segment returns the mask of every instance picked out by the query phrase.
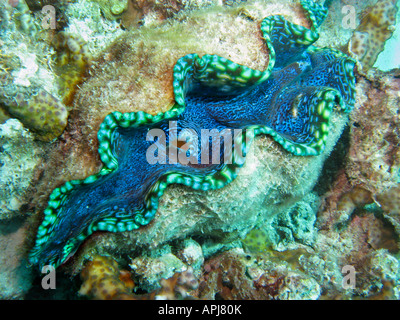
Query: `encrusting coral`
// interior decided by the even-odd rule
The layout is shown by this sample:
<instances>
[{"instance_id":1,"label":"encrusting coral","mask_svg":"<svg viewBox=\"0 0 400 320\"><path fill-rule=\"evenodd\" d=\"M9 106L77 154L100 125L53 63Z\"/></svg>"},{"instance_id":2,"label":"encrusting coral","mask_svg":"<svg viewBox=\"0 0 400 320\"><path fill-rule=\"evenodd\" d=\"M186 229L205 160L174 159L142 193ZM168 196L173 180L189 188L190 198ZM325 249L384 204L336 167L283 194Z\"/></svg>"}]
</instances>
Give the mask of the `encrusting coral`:
<instances>
[{"instance_id":1,"label":"encrusting coral","mask_svg":"<svg viewBox=\"0 0 400 320\"><path fill-rule=\"evenodd\" d=\"M61 31L56 34L52 40L52 43L55 49L58 53L56 56L54 69L60 76L58 77L59 85L59 92L62 97L65 104L67 105L71 104L77 86L83 82L88 67L90 62L91 58L86 41L84 41L80 35L67 33L68 32Z\"/></svg>"},{"instance_id":2,"label":"encrusting coral","mask_svg":"<svg viewBox=\"0 0 400 320\"><path fill-rule=\"evenodd\" d=\"M260 227L251 230L242 241L245 248L250 252L265 252L272 248L276 250L285 250L300 243L312 246L315 240L317 230L314 226L319 205L318 197L314 194L310 194L303 199L287 210L276 215L268 224L264 224Z\"/></svg>"},{"instance_id":3,"label":"encrusting coral","mask_svg":"<svg viewBox=\"0 0 400 320\"><path fill-rule=\"evenodd\" d=\"M25 205L27 200L27 196L31 187L31 180L34 174L35 169L40 160L42 153L39 145L35 142L32 134L16 119L8 119L5 123L0 125L0 174L1 178L0 183L0 221L8 220L19 217L21 206Z\"/></svg>"},{"instance_id":4,"label":"encrusting coral","mask_svg":"<svg viewBox=\"0 0 400 320\"><path fill-rule=\"evenodd\" d=\"M380 193L395 186L399 182L398 174L400 167L400 134L399 130L400 122L399 106L400 102L400 81L396 73L382 74L376 70L376 73L371 73L370 79L359 79L359 98L354 111L350 116L350 148L348 152L348 158L345 170L349 180L350 184L354 187L359 185L373 193Z\"/></svg>"},{"instance_id":5,"label":"encrusting coral","mask_svg":"<svg viewBox=\"0 0 400 320\"><path fill-rule=\"evenodd\" d=\"M64 104L56 97L44 89L40 85L30 82L29 79L42 71L34 55L28 55L22 56L22 52L14 56L10 48L7 48L7 53L3 53L0 70L0 76L2 80L0 87L1 96L0 101L4 104L3 108L7 111L8 114L19 119L25 126L37 134L40 139L45 141L49 141L60 135L63 131L67 123L68 112Z\"/></svg>"},{"instance_id":6,"label":"encrusting coral","mask_svg":"<svg viewBox=\"0 0 400 320\"><path fill-rule=\"evenodd\" d=\"M165 20L174 16L182 10L185 9L187 10L196 9L203 6L208 6L212 4L212 2L197 0L193 1L183 0L114 0L110 1L106 0L90 0L95 3L98 4L105 18L112 21L115 20L120 19L122 25L126 28L132 28L136 27L140 24L153 25L159 25Z\"/></svg>"},{"instance_id":7,"label":"encrusting coral","mask_svg":"<svg viewBox=\"0 0 400 320\"><path fill-rule=\"evenodd\" d=\"M219 254L211 258L205 262L203 275L199 280L199 286L194 294L201 299L214 299L235 300L239 299L260 300L291 300L316 299L320 296L321 288L315 280L311 277L298 270L285 260L295 260L308 253L303 250L298 250L281 253L276 256L272 253L265 253L265 258L260 255L248 255L241 249L236 248Z\"/></svg>"},{"instance_id":8,"label":"encrusting coral","mask_svg":"<svg viewBox=\"0 0 400 320\"><path fill-rule=\"evenodd\" d=\"M397 0L382 0L377 2L374 6L369 7L364 14L359 25L354 32L349 44L349 50L357 59L361 64L363 68L368 69L374 65L379 55L384 49L385 43L392 35L396 24Z\"/></svg>"},{"instance_id":9,"label":"encrusting coral","mask_svg":"<svg viewBox=\"0 0 400 320\"><path fill-rule=\"evenodd\" d=\"M50 141L62 133L67 123L67 110L53 90L54 84L48 85L54 77L48 67L43 63L45 54L37 55L37 47L46 50L48 46L43 42L36 43L38 32L34 19L25 1L15 2L15 8L7 2L0 4L2 10L9 13L8 20L9 26L2 34L0 40L3 44L0 65L0 76L2 80L0 86L0 100L3 108L7 111L9 116L18 118L25 126L36 133L38 138L45 141Z\"/></svg>"},{"instance_id":10,"label":"encrusting coral","mask_svg":"<svg viewBox=\"0 0 400 320\"><path fill-rule=\"evenodd\" d=\"M189 299L193 298L189 293L197 288L198 284L198 280L194 277L192 268L189 267L186 271L176 273L171 277L167 279L161 279L160 284L160 289L146 294L134 294L132 291L135 285L128 271L120 270L116 261L110 257L102 256L95 256L92 261L88 262L82 271L81 276L83 283L79 291L80 296L81 294L93 299L106 300L148 300L152 299L163 300Z\"/></svg>"},{"instance_id":11,"label":"encrusting coral","mask_svg":"<svg viewBox=\"0 0 400 320\"><path fill-rule=\"evenodd\" d=\"M153 291L160 288L160 278L164 278L164 279L172 277L176 273L184 271L187 267L180 259L170 252L162 252L163 250L153 250L150 256L144 255L132 259L129 265L135 275L138 284L143 289L147 291Z\"/></svg>"},{"instance_id":12,"label":"encrusting coral","mask_svg":"<svg viewBox=\"0 0 400 320\"><path fill-rule=\"evenodd\" d=\"M83 283L79 291L79 294L88 296L94 299L109 300L129 300L133 298L131 295L134 284L129 275L129 272L119 270L117 262L110 257L100 256L95 256L86 266L82 271L81 276Z\"/></svg>"},{"instance_id":13,"label":"encrusting coral","mask_svg":"<svg viewBox=\"0 0 400 320\"><path fill-rule=\"evenodd\" d=\"M1 4L2 10L9 14L6 18L9 24L0 38L3 44L7 44L1 52L0 73L1 81L0 90L2 107L7 111L9 116L18 118L26 127L33 131L40 140L49 141L60 136L67 124L68 112L67 106L71 103L76 88L82 81L89 64L90 56L85 42L78 36L66 32L49 29L37 28L39 17L33 16L24 0L12 4L7 1Z\"/></svg>"},{"instance_id":14,"label":"encrusting coral","mask_svg":"<svg viewBox=\"0 0 400 320\"><path fill-rule=\"evenodd\" d=\"M398 275L392 270L398 262L396 258L399 250L399 242L400 229L397 208L400 161L399 140L400 142L398 105L400 104L398 70L385 73L371 68L367 78L360 76L358 80L358 98L353 111L350 116L348 145L343 165L338 172L336 179L327 193L323 197L323 204L318 214L317 224L319 231L317 241L321 250L332 253L340 264L354 267L357 273L357 286L350 293L355 297L377 299L385 298L398 299L399 288ZM330 293L341 291L339 286ZM379 260L379 267L373 264ZM338 293L339 297L344 293Z\"/></svg>"},{"instance_id":15,"label":"encrusting coral","mask_svg":"<svg viewBox=\"0 0 400 320\"><path fill-rule=\"evenodd\" d=\"M400 89L400 82L398 78L398 71L383 73L377 70L371 70L367 78L360 77L358 81L358 98L354 110L350 116L349 144L344 163L339 172L329 191L324 197L319 219L320 227L330 229L337 224L348 220L355 209L361 209L365 206L380 201L376 198L392 189L396 191L399 181L400 159L400 134L398 129L400 124L400 116L398 110L400 102L400 97L398 93Z\"/></svg>"},{"instance_id":16,"label":"encrusting coral","mask_svg":"<svg viewBox=\"0 0 400 320\"><path fill-rule=\"evenodd\" d=\"M27 128L38 134L41 140L46 141L50 141L61 134L64 130L67 124L68 112L64 104L58 99L43 89L38 88L36 94L32 94L28 96L20 92L13 97L12 101L8 100L6 103L8 112L13 116L21 120Z\"/></svg>"},{"instance_id":17,"label":"encrusting coral","mask_svg":"<svg viewBox=\"0 0 400 320\"><path fill-rule=\"evenodd\" d=\"M128 2L130 2L130 0L90 0L97 3L100 7L106 19L113 20L119 19L124 12L128 9Z\"/></svg>"},{"instance_id":18,"label":"encrusting coral","mask_svg":"<svg viewBox=\"0 0 400 320\"><path fill-rule=\"evenodd\" d=\"M0 294L0 300L23 300L27 291L31 288L34 276L30 269L26 268L24 253L24 248L27 230L30 227L26 223L21 225L21 219L17 214L15 219L7 222L3 221L0 221Z\"/></svg>"}]
</instances>

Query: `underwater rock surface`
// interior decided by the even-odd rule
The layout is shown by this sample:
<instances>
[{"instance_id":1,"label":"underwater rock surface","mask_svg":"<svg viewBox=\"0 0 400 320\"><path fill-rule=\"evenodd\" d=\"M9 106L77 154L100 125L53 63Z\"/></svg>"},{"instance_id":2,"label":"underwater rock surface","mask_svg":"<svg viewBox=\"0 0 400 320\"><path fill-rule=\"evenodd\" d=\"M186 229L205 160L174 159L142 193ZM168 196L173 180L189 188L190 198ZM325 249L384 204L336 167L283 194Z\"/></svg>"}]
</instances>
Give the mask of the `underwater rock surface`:
<instances>
[{"instance_id":1,"label":"underwater rock surface","mask_svg":"<svg viewBox=\"0 0 400 320\"><path fill-rule=\"evenodd\" d=\"M0 259L0 300L4 299L8 300L13 299L23 299L27 291L31 288L34 277L34 273L32 269L27 268L24 249L27 230L30 227L26 224L22 224L19 218L8 221L1 221L0 226L0 248L1 252Z\"/></svg>"},{"instance_id":2,"label":"underwater rock surface","mask_svg":"<svg viewBox=\"0 0 400 320\"><path fill-rule=\"evenodd\" d=\"M0 173L1 177L0 182L0 221L4 220L8 220L12 218L19 217L19 210L21 206L26 204L28 191L31 186L31 180L33 179L34 171L39 162L43 152L31 133L23 127L22 123L15 119L10 119L0 126Z\"/></svg>"}]
</instances>

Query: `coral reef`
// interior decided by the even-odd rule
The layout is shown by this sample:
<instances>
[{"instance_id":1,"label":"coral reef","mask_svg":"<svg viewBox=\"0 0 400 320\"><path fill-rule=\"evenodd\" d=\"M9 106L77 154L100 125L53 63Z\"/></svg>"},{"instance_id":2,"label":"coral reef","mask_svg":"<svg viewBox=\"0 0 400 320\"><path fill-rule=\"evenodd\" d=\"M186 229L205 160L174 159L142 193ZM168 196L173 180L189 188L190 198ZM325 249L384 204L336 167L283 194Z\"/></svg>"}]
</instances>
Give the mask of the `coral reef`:
<instances>
[{"instance_id":1,"label":"coral reef","mask_svg":"<svg viewBox=\"0 0 400 320\"><path fill-rule=\"evenodd\" d=\"M189 300L197 297L192 296L195 294L192 292L198 288L198 280L195 276L191 267L189 267L183 272L179 273L175 273L171 278L167 279L163 279L160 281L161 289L155 292L155 299L160 300L168 300L187 299Z\"/></svg>"},{"instance_id":2,"label":"coral reef","mask_svg":"<svg viewBox=\"0 0 400 320\"><path fill-rule=\"evenodd\" d=\"M372 214L368 212L364 212L354 216L350 221L347 227L340 234L340 244L335 244L340 247L341 255L336 254L337 258L336 263L340 266L351 266L355 272L355 287L348 292L344 292L343 287L338 287L341 296L348 296L364 298L372 298L376 295L383 294L385 290L390 290L392 294L386 297L394 300L399 298L399 283L396 266L399 262L393 255L388 252L397 253L398 251L397 237L394 233L392 228L386 226ZM322 240L320 243L326 252L330 252L333 248L328 249L334 242L330 238L328 247L324 245ZM335 290L331 290L327 292L327 297L333 298ZM379 257L380 263L375 263ZM390 284L386 283L390 280Z\"/></svg>"},{"instance_id":3,"label":"coral reef","mask_svg":"<svg viewBox=\"0 0 400 320\"><path fill-rule=\"evenodd\" d=\"M245 251L236 248L213 256L206 260L204 264L204 273L200 280L199 288L196 293L196 297L211 299L364 299L398 299L400 286L398 266L399 262L395 255L399 252L398 238L393 227L379 216L363 208L347 220L341 230L334 228L330 230L320 230L315 235L314 245L310 246L298 242L290 243L284 248L285 243L281 243L280 252L269 247L257 245L252 247L248 252L249 247L245 245ZM346 268L354 271L354 287L346 287ZM264 231L262 240L269 240L272 236Z\"/></svg>"},{"instance_id":4,"label":"coral reef","mask_svg":"<svg viewBox=\"0 0 400 320\"><path fill-rule=\"evenodd\" d=\"M138 257L131 260L136 262L143 261L145 266L140 270L135 267L134 278L143 279L135 285L149 293L130 296L136 299L174 299L185 298L208 299L272 299L276 300L323 299L398 299L400 292L400 286L398 266L400 261L388 252L398 253L397 244L393 237L393 229L383 223L381 219L368 212L358 214L351 218L347 227L338 234L334 232L319 232L317 238L318 246L312 247L297 243L297 248L291 243L289 248L281 252L266 248L261 252L246 252L237 247L221 253L215 254L205 260L199 278L191 268L182 273L178 272L167 280L162 280L167 269L173 270L177 262L161 267L158 258ZM346 272L345 265L355 269L355 287L346 287ZM154 283L159 282L156 287L147 286L147 276L153 276ZM158 253L167 260L172 254L164 249ZM113 274L119 274L114 269Z\"/></svg>"},{"instance_id":5,"label":"coral reef","mask_svg":"<svg viewBox=\"0 0 400 320\"><path fill-rule=\"evenodd\" d=\"M319 214L320 214L319 221L319 227L325 229L331 229L348 220L353 212L357 209L362 209L365 205L369 204L373 201L371 192L359 186L352 188L344 174L342 174L338 182L337 187L332 188L333 190L324 195L325 199ZM344 187L341 183L345 183Z\"/></svg>"},{"instance_id":6,"label":"coral reef","mask_svg":"<svg viewBox=\"0 0 400 320\"><path fill-rule=\"evenodd\" d=\"M392 189L396 191L399 181L400 159L399 140L400 142L398 106L400 102L398 93L400 88L400 83L398 79L398 71L383 73L376 70L369 73L368 78L360 77L358 81L358 98L354 110L350 116L349 148L346 152L346 159L329 192L323 196L322 207L319 213L319 228L326 229L331 229L342 223L347 221L356 209L361 209L377 200L380 195L385 198L384 194ZM390 210L386 211L383 203L384 215L390 215ZM397 229L398 224L388 216Z\"/></svg>"},{"instance_id":7,"label":"coral reef","mask_svg":"<svg viewBox=\"0 0 400 320\"><path fill-rule=\"evenodd\" d=\"M167 279L161 279L159 289L145 294L134 294L132 291L135 286L128 271L120 270L116 261L110 257L100 256L95 256L85 267L81 272L81 276L83 283L78 293L93 299L104 300L151 300L149 299L164 300L189 299L193 298L190 294L193 290L197 289L198 282L193 273L193 271L190 267L186 270L182 272L177 272Z\"/></svg>"},{"instance_id":8,"label":"coral reef","mask_svg":"<svg viewBox=\"0 0 400 320\"><path fill-rule=\"evenodd\" d=\"M298 202L286 211L278 214L267 224L250 231L242 241L246 251L258 253L270 250L272 248L276 250L286 250L292 247L297 247L298 243L312 246L315 240L317 230L314 225L316 220L316 214L319 208L319 198L310 192L303 200Z\"/></svg>"},{"instance_id":9,"label":"coral reef","mask_svg":"<svg viewBox=\"0 0 400 320\"><path fill-rule=\"evenodd\" d=\"M314 244L317 230L314 226L316 220L316 216L319 206L319 198L311 192L309 195L305 196L303 200L298 202L290 209L276 216L268 227L269 229L268 233L275 249L290 247L290 244L297 243L301 243L310 246Z\"/></svg>"},{"instance_id":10,"label":"coral reef","mask_svg":"<svg viewBox=\"0 0 400 320\"><path fill-rule=\"evenodd\" d=\"M155 293L160 294L165 291L170 292L169 287L163 280L168 279L168 283L171 281L176 281L178 274L182 275L182 279L186 275L197 279L201 274L204 261L203 251L199 243L191 239L187 239L178 245L165 245L155 250L146 250L135 253L135 258L123 259L119 259L127 265L132 273L132 279L134 279L136 287L143 291L150 293ZM99 255L93 254L84 254L88 257L96 257L91 259L96 260ZM89 264L85 261L83 265L84 270L88 268Z\"/></svg>"},{"instance_id":11,"label":"coral reef","mask_svg":"<svg viewBox=\"0 0 400 320\"><path fill-rule=\"evenodd\" d=\"M52 42L55 49L58 53L56 58L54 70L61 76L58 77L59 83L59 92L62 97L65 104L69 105L72 101L75 90L80 83L82 83L91 59L87 44L81 36L64 32L60 32L53 38Z\"/></svg>"},{"instance_id":12,"label":"coral reef","mask_svg":"<svg viewBox=\"0 0 400 320\"><path fill-rule=\"evenodd\" d=\"M110 257L96 256L86 265L81 274L81 276L83 283L79 291L79 294L88 296L94 299L107 300L128 300L133 299L131 295L134 284L130 277L128 272L119 270L117 262Z\"/></svg>"},{"instance_id":13,"label":"coral reef","mask_svg":"<svg viewBox=\"0 0 400 320\"><path fill-rule=\"evenodd\" d=\"M199 243L190 238L189 239L185 239L181 245L182 248L176 254L179 259L187 265L191 266L193 268L193 272L197 273L200 269L204 263L204 259L203 250Z\"/></svg>"},{"instance_id":14,"label":"coral reef","mask_svg":"<svg viewBox=\"0 0 400 320\"><path fill-rule=\"evenodd\" d=\"M240 249L232 249L216 256L206 261L204 267L204 274L200 279L199 287L195 294L202 299L222 299L226 300L241 299L295 300L308 299L317 299L320 295L321 289L317 282L311 277L306 275L302 272L294 269L281 257L278 258L267 255L264 259L260 256L249 256ZM295 256L301 256L302 252L296 252Z\"/></svg>"},{"instance_id":15,"label":"coral reef","mask_svg":"<svg viewBox=\"0 0 400 320\"><path fill-rule=\"evenodd\" d=\"M154 27L163 23L166 19L174 17L183 10L191 10L198 9L202 7L213 6L218 6L221 4L216 1L190 0L192 1L184 0L114 0L110 1L102 0L90 0L94 3L98 5L102 13L106 19L111 21L120 20L124 28L132 29L137 27L140 25L152 26Z\"/></svg>"},{"instance_id":16,"label":"coral reef","mask_svg":"<svg viewBox=\"0 0 400 320\"><path fill-rule=\"evenodd\" d=\"M59 136L66 127L68 114L66 107L59 98L58 89L54 82L55 77L49 63L53 51L46 42L38 40L38 31L35 20L24 1L20 1L14 9L7 2L0 4L4 11L10 14L7 18L9 26L1 36L2 47L0 67L0 76L2 80L0 87L0 102L9 115L17 118L28 128L34 132L39 139L46 141L50 141ZM23 32L18 32L19 21Z\"/></svg>"},{"instance_id":17,"label":"coral reef","mask_svg":"<svg viewBox=\"0 0 400 320\"><path fill-rule=\"evenodd\" d=\"M160 279L167 279L173 276L177 272L181 272L187 269L185 264L173 254L170 252L170 247L166 246L160 249L152 251L149 256L143 255L137 258L133 258L130 264L130 268L134 271L136 277L141 288L149 292L153 291L160 288Z\"/></svg>"},{"instance_id":18,"label":"coral reef","mask_svg":"<svg viewBox=\"0 0 400 320\"><path fill-rule=\"evenodd\" d=\"M201 298L214 299L365 299L398 299L400 286L398 266L399 262L395 255L398 251L397 237L392 226L388 225L369 211L362 211L352 217L341 231L328 231L320 230L316 235L315 241L318 245L311 247L297 243L297 247L292 243L284 250L280 252L267 248L257 252L254 248L251 252L244 252L239 249L233 249L214 256L204 262L204 275L200 280L200 284L196 295ZM346 272L344 267L354 270L354 287L346 287Z\"/></svg>"},{"instance_id":19,"label":"coral reef","mask_svg":"<svg viewBox=\"0 0 400 320\"><path fill-rule=\"evenodd\" d=\"M94 2L90 1L83 1L81 0L67 5L62 13L65 21L63 31L69 35L79 36L86 42L85 46L87 47L89 54L93 57L102 56L104 48L110 45L113 41L124 33L120 25L117 21L111 21L103 17L98 5Z\"/></svg>"},{"instance_id":20,"label":"coral reef","mask_svg":"<svg viewBox=\"0 0 400 320\"><path fill-rule=\"evenodd\" d=\"M399 249L399 226L396 211L396 198L399 180L399 115L398 110L399 102L399 92L398 70L386 73L371 69L367 78L360 76L358 80L358 100L350 117L349 144L344 165L337 173L336 178L328 192L322 196L322 205L319 211L316 225L319 229L316 241L321 251L325 251L325 255L320 257L326 261L329 255L337 258L330 258L331 270L339 270L339 266L353 266L356 271L356 287L346 292L339 286L326 285L327 298L399 299L399 285L397 272L390 271L398 264L397 256ZM373 264L379 260L379 267Z\"/></svg>"},{"instance_id":21,"label":"coral reef","mask_svg":"<svg viewBox=\"0 0 400 320\"><path fill-rule=\"evenodd\" d=\"M358 95L359 99L355 106L355 110L350 116L351 125L350 136L350 147L348 161L346 167L346 173L352 186L356 186L360 185L364 188L374 193L380 193L392 187L396 186L399 180L398 175L400 167L400 151L399 147L400 137L399 129L400 121L400 116L398 110L400 99L398 93L400 89L400 82L398 77L393 74L381 74L377 71L376 74L372 74L370 80L363 78L359 79Z\"/></svg>"},{"instance_id":22,"label":"coral reef","mask_svg":"<svg viewBox=\"0 0 400 320\"><path fill-rule=\"evenodd\" d=\"M398 276L390 270L394 267L390 265L400 263L396 257L399 251L398 234L395 229L396 223L389 223L390 219L387 218L386 214L365 203L360 195L366 195L369 203L371 194L364 191L354 191L352 197L358 197L357 202L346 200L346 206L341 207L342 211L331 208L327 211L321 210L317 225L321 228L317 235L316 243L318 243L317 256L313 258L315 262L310 265L310 259L302 261L307 264L307 269L325 289L324 298L354 299L358 298L369 299L379 299L383 296L387 299L399 299L399 283ZM355 275L355 286L350 290L344 290L340 274L341 269L346 266L354 269ZM336 283L331 283L320 276L324 274L335 274ZM375 272L376 266L374 262L379 255L382 270ZM329 211L329 219L325 216Z\"/></svg>"},{"instance_id":23,"label":"coral reef","mask_svg":"<svg viewBox=\"0 0 400 320\"><path fill-rule=\"evenodd\" d=\"M379 55L384 49L385 43L392 35L396 24L397 4L397 0L381 0L367 10L349 42L349 50L358 60L365 69L371 68L375 63Z\"/></svg>"},{"instance_id":24,"label":"coral reef","mask_svg":"<svg viewBox=\"0 0 400 320\"><path fill-rule=\"evenodd\" d=\"M389 254L386 250L397 252L396 243L393 237L393 231L380 220L370 213L356 215L339 238L337 232L327 233L323 232L318 234L318 246L313 248L297 243L297 248L291 243L291 248L280 252L267 248L260 252L254 251L247 253L238 248L232 249L222 253L215 254L207 259L202 266L202 275L200 276L198 289L191 293L191 297L205 299L333 299L365 298L378 299L382 298L391 299L397 299L399 286L397 268L398 260ZM174 255L165 248L159 251L159 257L140 256L131 260L137 263L141 263L142 269L135 267L134 277L138 279L137 286L143 290L151 291L150 295L140 296L147 299L153 297L155 292L165 291L162 278L167 270L173 270L177 264L182 265ZM356 281L357 287L353 290L347 289L343 286L344 274L341 268L345 265L354 266L357 272ZM153 284L160 282L158 286L149 286L150 276ZM160 264L160 260L174 262ZM155 255L155 251L151 250L151 254ZM191 246L196 245L191 240Z\"/></svg>"},{"instance_id":25,"label":"coral reef","mask_svg":"<svg viewBox=\"0 0 400 320\"><path fill-rule=\"evenodd\" d=\"M146 25L154 25L162 23L164 20L172 17L184 9L189 10L206 5L200 1L171 0L149 0L151 1L143 0L129 0L127 10L121 17L121 21L124 26L128 28L135 26L140 22Z\"/></svg>"},{"instance_id":26,"label":"coral reef","mask_svg":"<svg viewBox=\"0 0 400 320\"><path fill-rule=\"evenodd\" d=\"M100 51L99 47L88 46L86 40L82 38L80 34L86 35L80 30L68 30L78 22L74 12L75 4L66 5L61 3L57 10L65 9L65 13L56 15L57 20L55 29L41 27L41 21L44 17L42 13L32 14L27 5L37 8L38 3L18 1L13 6L7 1L0 4L3 14L4 22L7 26L2 33L0 39L2 46L0 66L0 77L2 81L0 87L0 99L1 107L6 110L9 116L18 118L25 126L36 133L37 138L46 141L51 141L61 135L67 124L68 112L76 89L83 80L93 53ZM106 43L112 33L107 30L101 34L102 44ZM95 17L89 17L88 24L98 23ZM61 31L62 27L70 24L66 30ZM96 39L97 34L92 35L91 40ZM92 13L85 9L85 14Z\"/></svg>"}]
</instances>

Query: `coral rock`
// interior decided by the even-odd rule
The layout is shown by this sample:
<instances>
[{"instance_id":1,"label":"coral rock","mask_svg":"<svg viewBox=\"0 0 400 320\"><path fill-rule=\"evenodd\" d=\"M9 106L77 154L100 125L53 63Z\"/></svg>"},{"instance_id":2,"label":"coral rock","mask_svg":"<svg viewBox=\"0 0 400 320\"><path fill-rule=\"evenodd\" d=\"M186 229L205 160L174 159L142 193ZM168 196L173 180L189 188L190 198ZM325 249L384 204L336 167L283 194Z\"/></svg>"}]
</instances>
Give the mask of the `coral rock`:
<instances>
[{"instance_id":1,"label":"coral rock","mask_svg":"<svg viewBox=\"0 0 400 320\"><path fill-rule=\"evenodd\" d=\"M91 58L87 45L81 36L65 32L59 32L54 38L52 42L57 52L56 63L55 69L59 75L58 79L60 88L60 94L63 98L64 103L68 105L70 104L78 84L82 83Z\"/></svg>"},{"instance_id":2,"label":"coral rock","mask_svg":"<svg viewBox=\"0 0 400 320\"><path fill-rule=\"evenodd\" d=\"M155 251L150 254L152 255L146 256L146 255L132 259L130 266L138 280L138 284L145 290L149 292L159 289L161 279L167 279L173 276L177 272L182 272L187 268L184 263L168 250L164 253L165 247L160 251Z\"/></svg>"},{"instance_id":3,"label":"coral rock","mask_svg":"<svg viewBox=\"0 0 400 320\"><path fill-rule=\"evenodd\" d=\"M379 204L384 212L384 216L392 223L395 228L398 235L400 235L400 186L396 186L376 196L376 199Z\"/></svg>"},{"instance_id":4,"label":"coral rock","mask_svg":"<svg viewBox=\"0 0 400 320\"><path fill-rule=\"evenodd\" d=\"M392 35L396 21L397 5L397 0L383 0L377 2L374 6L369 8L369 10L362 19L360 24L355 31L349 43L349 51L355 55L361 63L363 67L368 68L372 67L376 61L379 54L383 51L385 43Z\"/></svg>"},{"instance_id":5,"label":"coral rock","mask_svg":"<svg viewBox=\"0 0 400 320\"><path fill-rule=\"evenodd\" d=\"M160 279L159 289L155 291L139 295L131 293L135 285L131 278L131 274L128 271L120 270L116 261L110 257L96 255L93 260L89 262L81 272L81 276L83 283L78 293L94 299L105 300L148 300L152 299L163 300L192 299L190 292L198 288L198 282L191 267L182 272L177 272L167 279Z\"/></svg>"},{"instance_id":6,"label":"coral rock","mask_svg":"<svg viewBox=\"0 0 400 320\"><path fill-rule=\"evenodd\" d=\"M128 7L128 2L131 0L90 0L98 4L101 9L101 10L105 17L106 18L110 20L115 20L121 18L121 15L126 11Z\"/></svg>"},{"instance_id":7,"label":"coral rock","mask_svg":"<svg viewBox=\"0 0 400 320\"><path fill-rule=\"evenodd\" d=\"M0 125L0 157L0 220L7 220L20 215L19 211L22 205L26 203L34 173L34 171L40 160L41 150L39 146L34 140L34 136L27 131L17 119L10 119L4 124Z\"/></svg>"},{"instance_id":8,"label":"coral rock","mask_svg":"<svg viewBox=\"0 0 400 320\"><path fill-rule=\"evenodd\" d=\"M263 257L262 255L254 257L246 254L240 249L232 249L209 259L205 264L204 269L204 274L200 281L199 287L196 292L197 296L202 299L222 299L226 300L241 299L283 300L316 299L319 297L321 288L313 278L308 276L297 270L292 269L283 259L275 259L271 260L268 256Z\"/></svg>"},{"instance_id":9,"label":"coral rock","mask_svg":"<svg viewBox=\"0 0 400 320\"><path fill-rule=\"evenodd\" d=\"M178 272L174 274L171 278L167 279L161 279L160 283L161 289L155 295L155 300L168 300L187 299L191 299L195 298L191 295L193 290L196 290L198 286L198 281L193 272L193 268L189 266L186 271L182 272Z\"/></svg>"},{"instance_id":10,"label":"coral rock","mask_svg":"<svg viewBox=\"0 0 400 320\"><path fill-rule=\"evenodd\" d=\"M0 42L2 46L0 64L0 97L1 107L7 111L7 115L19 119L25 127L36 133L37 138L46 141L50 141L59 136L66 127L68 114L66 107L60 100L57 92L58 90L51 64L51 56L54 51L45 41L41 41L36 33L35 25L38 19L34 20L25 1L19 1L16 7L14 18L6 21L10 24L2 32ZM6 13L10 10L9 6L0 3L1 10ZM18 20L22 25L22 29L27 29L23 32L18 32Z\"/></svg>"},{"instance_id":11,"label":"coral rock","mask_svg":"<svg viewBox=\"0 0 400 320\"><path fill-rule=\"evenodd\" d=\"M24 259L24 252L23 247L27 232L28 226L26 225L19 225L18 220L7 223L2 222L0 225L0 249L1 253L0 258L0 300L22 299L32 285L33 273L31 269L27 268L26 262Z\"/></svg>"},{"instance_id":12,"label":"coral rock","mask_svg":"<svg viewBox=\"0 0 400 320\"><path fill-rule=\"evenodd\" d=\"M400 92L400 80L391 74L383 75L376 73L370 81L363 78L359 78L359 85L357 95L359 97L354 110L350 116L351 125L349 158L346 167L346 172L350 182L353 187L359 185L365 189L375 193L380 193L388 189L397 185L400 166L400 133L398 129L400 125L400 117L398 109L400 101L399 90Z\"/></svg>"},{"instance_id":13,"label":"coral rock","mask_svg":"<svg viewBox=\"0 0 400 320\"><path fill-rule=\"evenodd\" d=\"M100 256L96 256L93 260L88 263L83 271L82 270L81 276L83 283L79 291L79 294L102 300L113 300L132 299L131 295L134 284L127 273L119 270L117 262L113 259L109 257Z\"/></svg>"},{"instance_id":14,"label":"coral rock","mask_svg":"<svg viewBox=\"0 0 400 320\"><path fill-rule=\"evenodd\" d=\"M43 89L39 89L38 93L27 99L24 95L20 93L16 95L15 99L18 103L14 104L10 103L8 106L9 113L22 121L25 126L37 134L40 139L44 141L50 141L59 136L64 130L67 124L68 112L64 104L55 97Z\"/></svg>"}]
</instances>

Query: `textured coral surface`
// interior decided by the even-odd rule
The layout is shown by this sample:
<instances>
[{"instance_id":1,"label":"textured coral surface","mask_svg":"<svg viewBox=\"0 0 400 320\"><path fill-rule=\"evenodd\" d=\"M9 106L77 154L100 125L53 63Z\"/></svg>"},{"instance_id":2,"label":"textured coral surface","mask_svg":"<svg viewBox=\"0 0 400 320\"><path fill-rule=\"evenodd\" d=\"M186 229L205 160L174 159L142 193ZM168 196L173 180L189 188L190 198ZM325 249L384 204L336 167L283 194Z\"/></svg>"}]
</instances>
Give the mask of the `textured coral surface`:
<instances>
[{"instance_id":1,"label":"textured coral surface","mask_svg":"<svg viewBox=\"0 0 400 320\"><path fill-rule=\"evenodd\" d=\"M349 159L346 167L346 171L352 185L362 184L367 189L378 193L395 186L399 180L398 176L400 161L399 134L400 117L399 113L400 95L399 97L400 83L399 78L394 74L382 74L378 73L370 79L360 78L358 82L359 98L350 119L351 123Z\"/></svg>"},{"instance_id":2,"label":"textured coral surface","mask_svg":"<svg viewBox=\"0 0 400 320\"><path fill-rule=\"evenodd\" d=\"M134 294L132 291L135 285L132 279L132 274L128 271L124 270L120 270L117 262L113 258L104 256L95 256L85 267L80 274L83 282L78 294L86 296L92 299L101 300L151 300L149 299L164 300L189 299L193 297L189 293L198 287L198 282L193 273L193 269L190 267L181 272L177 272L168 277L162 277L158 279L160 283L159 289L147 294Z\"/></svg>"},{"instance_id":3,"label":"textured coral surface","mask_svg":"<svg viewBox=\"0 0 400 320\"><path fill-rule=\"evenodd\" d=\"M27 130L23 126L17 119L10 119L0 126L0 146L1 150L0 157L0 173L1 177L0 184L0 220L7 220L13 218L19 218L21 206L26 205L26 199L29 197L32 186L31 181L34 175L34 171L40 160L41 153L40 144L36 143L32 134Z\"/></svg>"},{"instance_id":4,"label":"textured coral surface","mask_svg":"<svg viewBox=\"0 0 400 320\"><path fill-rule=\"evenodd\" d=\"M359 25L354 32L349 45L349 49L358 59L362 65L367 69L373 66L376 61L379 54L383 51L386 41L391 37L396 25L397 4L397 0L381 0L367 10L364 14Z\"/></svg>"}]
</instances>

